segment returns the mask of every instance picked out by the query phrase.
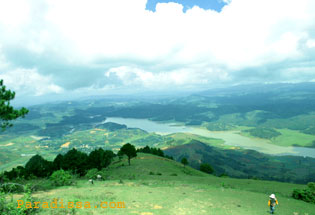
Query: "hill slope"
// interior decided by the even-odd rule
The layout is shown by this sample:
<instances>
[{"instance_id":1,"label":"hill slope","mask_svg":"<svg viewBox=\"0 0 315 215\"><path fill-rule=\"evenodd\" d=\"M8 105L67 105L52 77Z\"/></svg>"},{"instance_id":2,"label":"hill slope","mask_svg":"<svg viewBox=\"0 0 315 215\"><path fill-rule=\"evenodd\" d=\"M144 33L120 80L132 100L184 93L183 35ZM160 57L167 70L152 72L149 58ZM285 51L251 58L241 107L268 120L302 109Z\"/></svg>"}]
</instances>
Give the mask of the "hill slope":
<instances>
[{"instance_id":1,"label":"hill slope","mask_svg":"<svg viewBox=\"0 0 315 215\"><path fill-rule=\"evenodd\" d=\"M311 215L314 211L314 205L293 199L289 196L294 188L303 188L305 185L299 185L275 182L241 179L221 178L208 175L186 166L185 168L180 164L174 161L151 155L139 153L137 158L131 160L131 166L127 166L127 161L125 160L115 162L108 168L107 172L109 176L107 180L103 181L96 181L93 186L87 180L78 180L76 186L62 187L45 192L38 192L33 195L40 201L51 201L55 198L64 202L73 201L90 202L92 208L82 209L41 209L38 214L119 214L123 215L130 214L150 215L154 214L169 215L167 214L182 215L187 214L196 215L200 214L231 215L244 215L267 214L268 208L267 203L268 197L271 193L275 193L278 199L280 204L277 208L277 214L288 214ZM100 201L117 202L124 202L126 208L104 209L100 208Z\"/></svg>"}]
</instances>

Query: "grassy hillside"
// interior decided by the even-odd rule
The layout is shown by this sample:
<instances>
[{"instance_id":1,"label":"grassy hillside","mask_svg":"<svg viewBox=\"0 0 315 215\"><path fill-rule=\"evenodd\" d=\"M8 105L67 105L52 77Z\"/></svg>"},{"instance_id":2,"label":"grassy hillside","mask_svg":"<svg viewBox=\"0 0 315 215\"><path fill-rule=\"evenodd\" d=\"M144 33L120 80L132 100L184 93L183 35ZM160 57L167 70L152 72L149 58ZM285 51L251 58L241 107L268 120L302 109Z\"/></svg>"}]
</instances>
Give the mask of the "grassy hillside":
<instances>
[{"instance_id":1,"label":"grassy hillside","mask_svg":"<svg viewBox=\"0 0 315 215\"><path fill-rule=\"evenodd\" d=\"M88 179L84 180L78 180L76 186L62 187L44 192L38 192L33 195L40 201L51 201L55 198L64 200L63 202L73 201L90 202L93 208L81 209L41 209L38 214L118 214L165 215L169 214L180 215L189 214L193 215L204 214L227 215L244 215L267 214L268 208L267 203L268 197L271 193L275 193L278 199L280 204L277 208L277 214L288 214L311 215L314 211L314 205L301 201L295 200L290 197L291 193L294 188L304 188L304 185L299 185L284 183L254 180L246 180L216 177L208 175L186 166L185 168L180 164L174 161L151 155L139 153L137 158L131 160L131 166L126 165L128 160L116 161L107 169L108 177L105 181L96 181L93 185L88 183ZM100 202L107 201L125 202L126 209L104 209L100 208ZM21 198L17 194L14 198Z\"/></svg>"}]
</instances>

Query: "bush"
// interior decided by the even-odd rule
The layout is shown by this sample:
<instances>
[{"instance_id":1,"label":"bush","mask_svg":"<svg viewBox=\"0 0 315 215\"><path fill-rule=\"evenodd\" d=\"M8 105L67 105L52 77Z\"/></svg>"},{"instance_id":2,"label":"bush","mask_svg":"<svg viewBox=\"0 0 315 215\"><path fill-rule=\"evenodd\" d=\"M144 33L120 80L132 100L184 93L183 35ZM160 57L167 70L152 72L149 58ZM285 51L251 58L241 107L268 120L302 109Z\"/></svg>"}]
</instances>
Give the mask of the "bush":
<instances>
[{"instance_id":1,"label":"bush","mask_svg":"<svg viewBox=\"0 0 315 215\"><path fill-rule=\"evenodd\" d=\"M0 191L0 214L3 215L16 215L33 214L37 211L36 210L35 208L26 208L25 205L21 206L21 208L17 208L16 201L13 200L13 198L12 194L5 194L5 193ZM25 192L24 191L24 196L19 200L23 200L24 204L26 203L24 202L33 202L37 201L31 196L31 190L27 184L24 188Z\"/></svg>"},{"instance_id":2,"label":"bush","mask_svg":"<svg viewBox=\"0 0 315 215\"><path fill-rule=\"evenodd\" d=\"M51 182L52 180L53 185L57 186L61 186L70 185L73 183L72 179L72 175L70 173L63 170L58 170L54 172L53 173L50 177Z\"/></svg>"},{"instance_id":3,"label":"bush","mask_svg":"<svg viewBox=\"0 0 315 215\"><path fill-rule=\"evenodd\" d=\"M298 189L295 189L292 194L292 197L296 199L302 200L306 202L313 203L315 204L315 184L314 182L310 182L309 184L308 182L308 188L302 190Z\"/></svg>"},{"instance_id":4,"label":"bush","mask_svg":"<svg viewBox=\"0 0 315 215\"><path fill-rule=\"evenodd\" d=\"M204 163L200 165L200 171L210 174L211 174L215 171L214 170L211 165Z\"/></svg>"},{"instance_id":5,"label":"bush","mask_svg":"<svg viewBox=\"0 0 315 215\"><path fill-rule=\"evenodd\" d=\"M5 183L1 185L0 186L0 191L1 191L5 193L13 193L24 192L24 186L20 184L16 183Z\"/></svg>"},{"instance_id":6,"label":"bush","mask_svg":"<svg viewBox=\"0 0 315 215\"><path fill-rule=\"evenodd\" d=\"M85 178L90 179L95 179L95 180L97 179L97 175L98 175L102 176L102 180L104 180L108 178L108 174L105 169L103 169L100 171L99 172L97 168L93 168L93 169L88 170L87 175L86 173Z\"/></svg>"},{"instance_id":7,"label":"bush","mask_svg":"<svg viewBox=\"0 0 315 215\"><path fill-rule=\"evenodd\" d=\"M93 169L88 170L87 174L84 176L88 179L97 179L97 176L99 172L97 168L93 168Z\"/></svg>"}]
</instances>

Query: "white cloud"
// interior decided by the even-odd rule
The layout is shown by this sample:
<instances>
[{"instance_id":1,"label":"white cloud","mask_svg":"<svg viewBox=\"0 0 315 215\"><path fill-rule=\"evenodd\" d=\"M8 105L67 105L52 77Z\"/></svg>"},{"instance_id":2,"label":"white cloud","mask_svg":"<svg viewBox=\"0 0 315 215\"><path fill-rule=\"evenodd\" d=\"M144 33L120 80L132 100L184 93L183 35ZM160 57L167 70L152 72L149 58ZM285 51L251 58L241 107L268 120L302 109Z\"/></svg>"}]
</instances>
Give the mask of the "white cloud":
<instances>
[{"instance_id":1,"label":"white cloud","mask_svg":"<svg viewBox=\"0 0 315 215\"><path fill-rule=\"evenodd\" d=\"M30 2L26 0L11 0L9 1L1 1L0 4L0 24L2 24L6 26L8 31L9 30L19 27L27 22L30 17L29 9L30 5L29 4Z\"/></svg>"},{"instance_id":2,"label":"white cloud","mask_svg":"<svg viewBox=\"0 0 315 215\"><path fill-rule=\"evenodd\" d=\"M232 0L220 0L223 2L227 4L231 3Z\"/></svg>"},{"instance_id":3,"label":"white cloud","mask_svg":"<svg viewBox=\"0 0 315 215\"><path fill-rule=\"evenodd\" d=\"M3 53L2 52L1 48L2 48L0 43L0 71L3 69L5 69L9 66L7 61Z\"/></svg>"},{"instance_id":4,"label":"white cloud","mask_svg":"<svg viewBox=\"0 0 315 215\"><path fill-rule=\"evenodd\" d=\"M308 48L315 48L315 39L309 39L311 40L307 40L306 45Z\"/></svg>"},{"instance_id":5,"label":"white cloud","mask_svg":"<svg viewBox=\"0 0 315 215\"><path fill-rule=\"evenodd\" d=\"M225 80L229 80L228 73L220 71L216 71L212 69L206 69L202 67L187 68L170 70L171 71L153 72L147 71L134 67L122 66L109 69L105 74L106 77L112 80L117 79L122 83L118 84L125 87L136 86L141 87L146 89L165 90L173 89L180 88L190 88L196 85L203 85L208 84L212 82Z\"/></svg>"},{"instance_id":6,"label":"white cloud","mask_svg":"<svg viewBox=\"0 0 315 215\"><path fill-rule=\"evenodd\" d=\"M19 68L14 70L5 72L0 72L0 79L3 79L5 83L4 84L8 86L11 90L18 91L22 93L22 95L29 95L40 96L45 94L54 93L60 93L64 90L61 87L53 83L51 77L40 75L36 69L23 69Z\"/></svg>"},{"instance_id":7,"label":"white cloud","mask_svg":"<svg viewBox=\"0 0 315 215\"><path fill-rule=\"evenodd\" d=\"M22 1L0 1L0 39L5 50L17 47L27 50L35 56L50 56L55 60L47 64L58 64L55 59L77 67L81 66L99 68L99 76L94 75L96 83L101 80L112 90L112 86L131 86L148 88L165 88L172 86L182 87L184 86L197 87L229 82L238 81L237 75L243 78L241 71L256 68L252 73L259 72L256 80L267 81L280 81L285 80L289 77L293 79L309 80L311 69L306 76L301 77L298 68L287 65L287 61L308 61L310 54L314 54L315 0L263 0L224 0L227 4L220 13L212 10L205 10L195 6L184 13L182 5L177 3L158 3L155 12L145 10L147 0L48 0L40 2L32 0ZM43 93L59 92L63 86L58 87L58 83L52 83L52 70L40 69L33 71L33 67L25 66L25 71L32 71L37 74L39 78L32 77L34 81L45 80L46 90L38 91ZM269 80L268 72L265 76L261 74L260 68L270 64L281 64L277 79ZM0 64L5 59L12 67L11 71L18 71L21 65L14 65L14 59L6 57L4 50L2 58L0 52ZM59 76L69 76L70 70L64 69L62 73L57 70ZM90 77L88 70L84 76L80 72L82 81ZM108 89L95 83L91 89L96 87ZM106 81L115 79L115 84ZM28 83L29 77L23 76ZM19 86L18 82L11 84ZM90 85L85 88L90 89Z\"/></svg>"}]
</instances>

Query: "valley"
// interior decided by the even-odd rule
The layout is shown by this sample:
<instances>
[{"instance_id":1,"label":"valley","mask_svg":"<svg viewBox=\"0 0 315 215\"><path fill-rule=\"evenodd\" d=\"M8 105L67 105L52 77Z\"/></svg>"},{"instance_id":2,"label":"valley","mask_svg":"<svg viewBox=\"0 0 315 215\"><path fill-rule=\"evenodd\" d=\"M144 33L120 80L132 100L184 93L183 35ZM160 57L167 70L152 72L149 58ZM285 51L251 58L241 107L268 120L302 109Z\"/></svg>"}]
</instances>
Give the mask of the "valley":
<instances>
[{"instance_id":1,"label":"valley","mask_svg":"<svg viewBox=\"0 0 315 215\"><path fill-rule=\"evenodd\" d=\"M161 148L166 152L170 150L178 161L182 158L180 146L184 146L190 163L196 168L200 168L198 162L210 161L208 156L214 156L218 163L211 159L217 175L226 174L234 177L249 178L254 177L284 181L304 183L311 179L315 173L314 164L315 150L314 146L315 136L312 132L315 116L311 109L313 91L307 88L304 98L299 98L299 103L308 103L301 107L293 98L298 91L296 85L284 85L285 91L289 88L292 95L281 99L275 102L275 93L257 94L254 89L243 89L226 92L202 94L173 99L147 100L131 100L126 98L118 100L105 99L62 102L31 106L29 115L22 119L16 120L14 126L0 135L0 171L8 170L19 165L24 165L34 154L39 154L52 161L58 153L66 153L69 149L74 148L87 153L95 149L100 148L116 151L124 144L129 142L137 147L151 146ZM205 148L205 154L194 150L195 143L202 143L212 148ZM234 163L223 164L225 159L229 159L228 154L232 159L237 158ZM276 165L276 173L265 167L269 165ZM251 171L252 165L257 165L257 171ZM261 164L262 159L267 162ZM292 105L290 109L285 107ZM262 99L259 103L258 97Z\"/></svg>"}]
</instances>

